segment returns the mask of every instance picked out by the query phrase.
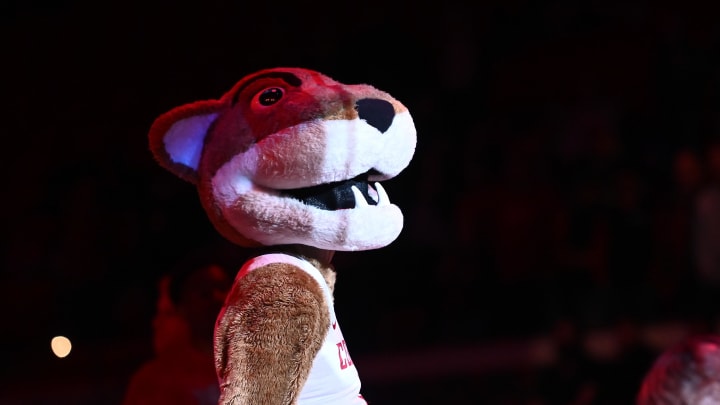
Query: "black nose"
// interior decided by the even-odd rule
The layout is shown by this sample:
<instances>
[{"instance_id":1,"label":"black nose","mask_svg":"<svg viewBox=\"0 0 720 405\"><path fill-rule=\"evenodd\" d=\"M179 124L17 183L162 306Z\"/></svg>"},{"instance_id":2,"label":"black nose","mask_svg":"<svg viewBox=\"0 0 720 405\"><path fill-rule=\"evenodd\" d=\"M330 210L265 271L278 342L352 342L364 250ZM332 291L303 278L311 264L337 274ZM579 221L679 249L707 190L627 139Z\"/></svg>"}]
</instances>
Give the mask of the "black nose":
<instances>
[{"instance_id":1,"label":"black nose","mask_svg":"<svg viewBox=\"0 0 720 405\"><path fill-rule=\"evenodd\" d=\"M369 99L371 98L358 100L355 107L358 112L360 119L366 120L366 122L383 133L389 128L395 115L393 105L387 101L379 99Z\"/></svg>"}]
</instances>

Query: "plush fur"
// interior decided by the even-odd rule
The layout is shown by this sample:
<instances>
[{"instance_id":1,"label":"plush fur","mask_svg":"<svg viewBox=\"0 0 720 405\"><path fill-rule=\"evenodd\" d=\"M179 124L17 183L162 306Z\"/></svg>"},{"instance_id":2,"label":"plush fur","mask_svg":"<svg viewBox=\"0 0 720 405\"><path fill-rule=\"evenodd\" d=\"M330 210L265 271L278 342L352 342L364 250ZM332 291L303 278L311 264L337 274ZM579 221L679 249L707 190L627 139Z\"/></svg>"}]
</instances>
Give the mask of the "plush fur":
<instances>
[{"instance_id":1,"label":"plush fur","mask_svg":"<svg viewBox=\"0 0 720 405\"><path fill-rule=\"evenodd\" d=\"M196 102L173 109L157 118L149 132L150 147L160 165L196 186L209 219L222 236L244 247L271 247L305 259L319 269L331 289L336 276L331 263L333 252L382 248L396 239L404 225L401 210L393 204L379 182L395 177L408 165L415 151L416 133L408 108L387 93L368 85L344 85L316 71L299 68L278 68L263 70L244 77L220 99ZM221 386L222 404L295 404L327 332L330 316L323 289L311 275L289 263L270 263L237 280L216 323L216 366Z\"/></svg>"},{"instance_id":2,"label":"plush fur","mask_svg":"<svg viewBox=\"0 0 720 405\"><path fill-rule=\"evenodd\" d=\"M325 306L323 294L313 285L315 281L304 272L286 264L271 264L247 275L243 283L234 288L227 300L235 304L225 307L216 328L216 368L219 375L223 376L221 390L221 403L237 403L288 404L293 403L309 371L315 354L320 346L329 322L328 314L322 310Z\"/></svg>"}]
</instances>

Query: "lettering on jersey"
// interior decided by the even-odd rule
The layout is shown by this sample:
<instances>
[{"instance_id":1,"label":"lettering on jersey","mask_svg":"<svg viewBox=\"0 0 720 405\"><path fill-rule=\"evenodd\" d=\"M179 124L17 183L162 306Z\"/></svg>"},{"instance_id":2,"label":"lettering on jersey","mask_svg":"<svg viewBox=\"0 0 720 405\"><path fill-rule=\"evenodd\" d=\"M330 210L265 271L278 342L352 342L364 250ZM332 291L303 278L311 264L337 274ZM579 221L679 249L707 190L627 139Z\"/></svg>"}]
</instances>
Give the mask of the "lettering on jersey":
<instances>
[{"instance_id":1,"label":"lettering on jersey","mask_svg":"<svg viewBox=\"0 0 720 405\"><path fill-rule=\"evenodd\" d=\"M341 342L335 343L338 349L338 353L341 371L342 370L354 365L350 357L344 338Z\"/></svg>"}]
</instances>

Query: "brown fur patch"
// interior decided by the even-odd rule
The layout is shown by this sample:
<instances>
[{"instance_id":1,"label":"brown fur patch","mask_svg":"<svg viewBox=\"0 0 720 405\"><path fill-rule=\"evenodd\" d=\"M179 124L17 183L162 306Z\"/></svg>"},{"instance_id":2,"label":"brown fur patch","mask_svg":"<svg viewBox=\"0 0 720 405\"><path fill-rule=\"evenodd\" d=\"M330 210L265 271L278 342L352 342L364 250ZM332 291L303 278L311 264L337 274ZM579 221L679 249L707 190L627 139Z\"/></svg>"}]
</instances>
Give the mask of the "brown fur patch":
<instances>
[{"instance_id":1,"label":"brown fur patch","mask_svg":"<svg viewBox=\"0 0 720 405\"><path fill-rule=\"evenodd\" d=\"M294 404L307 378L313 361L322 344L329 324L329 315L322 290L315 280L302 270L290 264L274 263L252 271L234 285L218 320L215 333L215 363L220 383L221 393L219 404Z\"/></svg>"}]
</instances>

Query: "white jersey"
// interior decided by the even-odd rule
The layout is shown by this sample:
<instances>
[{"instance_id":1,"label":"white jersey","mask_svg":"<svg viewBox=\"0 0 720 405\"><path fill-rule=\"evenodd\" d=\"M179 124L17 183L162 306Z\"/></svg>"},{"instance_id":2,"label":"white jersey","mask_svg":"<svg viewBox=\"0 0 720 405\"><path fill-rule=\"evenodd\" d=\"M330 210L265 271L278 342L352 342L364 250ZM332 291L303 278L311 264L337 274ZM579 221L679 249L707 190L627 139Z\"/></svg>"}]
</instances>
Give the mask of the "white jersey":
<instances>
[{"instance_id":1,"label":"white jersey","mask_svg":"<svg viewBox=\"0 0 720 405\"><path fill-rule=\"evenodd\" d=\"M319 270L306 261L291 255L277 253L262 255L247 261L236 278L240 279L250 271L271 263L287 263L297 266L315 279L323 290L330 315L330 324L324 341L314 361L307 380L301 391L298 400L298 405L368 405L359 392L361 385L358 373L351 359L344 339L335 315L331 290Z\"/></svg>"}]
</instances>

